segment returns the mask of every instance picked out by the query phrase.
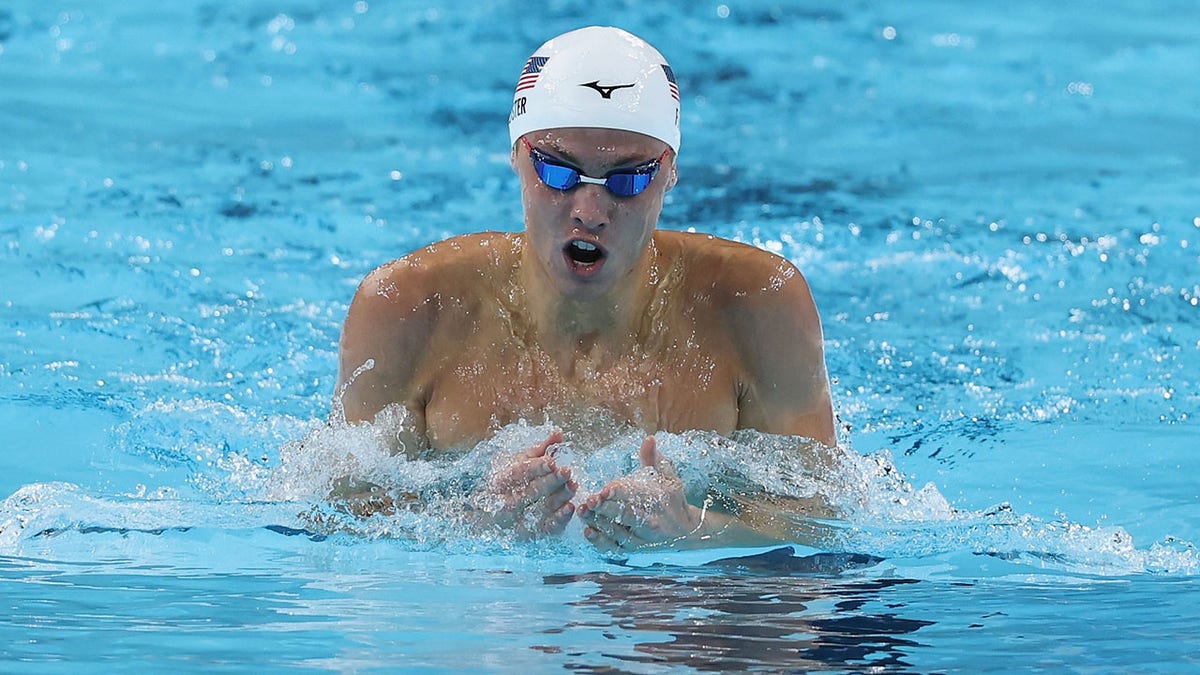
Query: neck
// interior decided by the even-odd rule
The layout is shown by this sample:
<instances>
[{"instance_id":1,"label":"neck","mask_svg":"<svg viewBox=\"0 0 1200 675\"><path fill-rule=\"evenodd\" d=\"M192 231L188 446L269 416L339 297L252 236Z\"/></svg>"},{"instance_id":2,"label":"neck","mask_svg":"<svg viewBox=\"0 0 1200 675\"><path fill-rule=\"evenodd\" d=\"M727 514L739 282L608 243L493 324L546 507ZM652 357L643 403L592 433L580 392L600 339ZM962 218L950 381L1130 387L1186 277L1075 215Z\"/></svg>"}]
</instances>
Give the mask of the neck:
<instances>
[{"instance_id":1,"label":"neck","mask_svg":"<svg viewBox=\"0 0 1200 675\"><path fill-rule=\"evenodd\" d=\"M572 371L576 362L585 361L592 367L603 368L644 341L643 328L646 315L655 296L658 280L658 264L656 248L653 240L635 266L608 291L597 296L584 298L568 296L541 278L534 263L522 264L518 273L524 293L526 309L537 345L567 371Z\"/></svg>"}]
</instances>

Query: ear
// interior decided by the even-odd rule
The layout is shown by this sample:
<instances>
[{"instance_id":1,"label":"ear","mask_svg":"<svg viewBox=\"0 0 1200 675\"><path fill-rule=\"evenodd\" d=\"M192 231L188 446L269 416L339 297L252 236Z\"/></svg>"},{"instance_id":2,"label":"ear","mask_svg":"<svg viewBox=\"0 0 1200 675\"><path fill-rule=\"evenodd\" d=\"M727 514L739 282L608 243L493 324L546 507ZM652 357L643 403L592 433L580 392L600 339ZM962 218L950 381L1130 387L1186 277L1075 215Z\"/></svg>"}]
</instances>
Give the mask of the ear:
<instances>
[{"instance_id":1,"label":"ear","mask_svg":"<svg viewBox=\"0 0 1200 675\"><path fill-rule=\"evenodd\" d=\"M669 173L667 176L667 184L664 192L670 191L675 186L678 181L678 155L672 150L670 153L670 161Z\"/></svg>"}]
</instances>

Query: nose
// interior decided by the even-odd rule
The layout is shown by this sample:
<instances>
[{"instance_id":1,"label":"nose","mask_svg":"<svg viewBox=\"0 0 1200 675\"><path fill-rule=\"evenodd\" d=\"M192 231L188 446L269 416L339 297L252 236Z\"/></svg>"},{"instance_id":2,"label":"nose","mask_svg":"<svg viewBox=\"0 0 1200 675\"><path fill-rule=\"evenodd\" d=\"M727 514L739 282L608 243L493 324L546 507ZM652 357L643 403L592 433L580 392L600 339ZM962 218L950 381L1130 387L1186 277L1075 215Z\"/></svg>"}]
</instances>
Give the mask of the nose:
<instances>
[{"instance_id":1,"label":"nose","mask_svg":"<svg viewBox=\"0 0 1200 675\"><path fill-rule=\"evenodd\" d=\"M581 184L572 191L573 205L571 215L574 222L585 229L592 231L603 229L609 223L612 200L605 185Z\"/></svg>"}]
</instances>

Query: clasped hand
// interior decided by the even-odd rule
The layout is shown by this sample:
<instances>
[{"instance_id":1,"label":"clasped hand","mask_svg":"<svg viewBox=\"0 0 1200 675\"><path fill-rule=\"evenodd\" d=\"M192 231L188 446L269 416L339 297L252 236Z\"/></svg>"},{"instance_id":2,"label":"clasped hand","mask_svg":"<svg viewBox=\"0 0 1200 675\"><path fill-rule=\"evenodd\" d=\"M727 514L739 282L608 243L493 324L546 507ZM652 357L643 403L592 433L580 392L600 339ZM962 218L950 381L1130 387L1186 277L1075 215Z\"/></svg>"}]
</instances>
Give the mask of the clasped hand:
<instances>
[{"instance_id":1,"label":"clasped hand","mask_svg":"<svg viewBox=\"0 0 1200 675\"><path fill-rule=\"evenodd\" d=\"M527 536L561 534L573 516L578 515L584 526L583 534L588 541L602 550L631 549L679 540L698 530L701 524L700 511L687 503L683 484L670 460L660 453L652 436L645 439L639 450L641 469L609 483L578 505L573 501L579 488L570 469L555 462L551 448L565 439L557 429L543 442L508 458L494 469L482 493L492 523Z\"/></svg>"}]
</instances>

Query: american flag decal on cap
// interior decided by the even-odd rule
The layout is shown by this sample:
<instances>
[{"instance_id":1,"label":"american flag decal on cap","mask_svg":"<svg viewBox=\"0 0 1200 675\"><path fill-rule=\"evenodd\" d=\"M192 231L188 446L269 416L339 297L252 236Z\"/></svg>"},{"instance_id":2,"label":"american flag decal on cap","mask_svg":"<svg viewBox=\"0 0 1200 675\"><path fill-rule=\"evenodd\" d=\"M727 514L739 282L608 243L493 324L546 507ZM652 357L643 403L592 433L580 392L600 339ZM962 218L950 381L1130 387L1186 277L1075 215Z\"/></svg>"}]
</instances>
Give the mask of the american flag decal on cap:
<instances>
[{"instance_id":1,"label":"american flag decal on cap","mask_svg":"<svg viewBox=\"0 0 1200 675\"><path fill-rule=\"evenodd\" d=\"M666 64L662 64L661 66L668 82L671 95L677 102L680 100L678 87L677 84L676 79L670 66Z\"/></svg>"},{"instance_id":2,"label":"american flag decal on cap","mask_svg":"<svg viewBox=\"0 0 1200 675\"><path fill-rule=\"evenodd\" d=\"M540 72L548 60L548 57L542 56L532 56L525 65L518 80L516 91L519 92L533 87L537 80Z\"/></svg>"}]
</instances>

